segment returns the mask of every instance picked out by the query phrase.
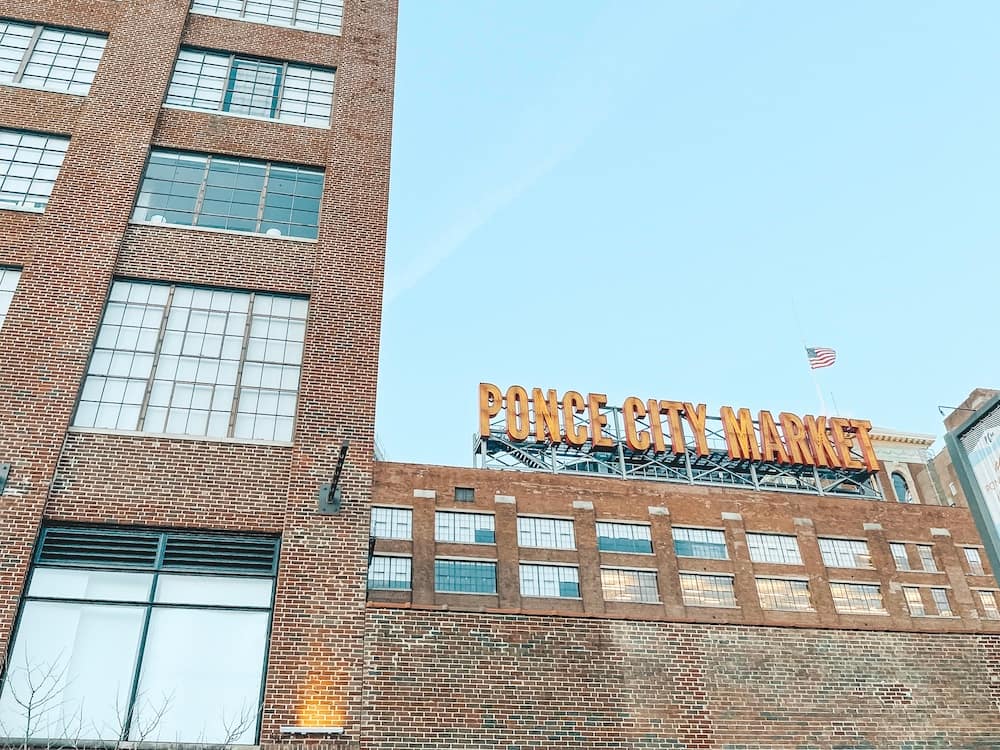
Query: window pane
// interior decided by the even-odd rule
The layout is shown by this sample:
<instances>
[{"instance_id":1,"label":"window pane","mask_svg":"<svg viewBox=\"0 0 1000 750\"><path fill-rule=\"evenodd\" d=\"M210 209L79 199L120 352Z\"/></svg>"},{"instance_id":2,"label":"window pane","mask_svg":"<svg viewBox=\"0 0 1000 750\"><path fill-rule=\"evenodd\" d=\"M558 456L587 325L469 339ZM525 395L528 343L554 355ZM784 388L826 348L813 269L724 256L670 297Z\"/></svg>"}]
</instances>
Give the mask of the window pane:
<instances>
[{"instance_id":1,"label":"window pane","mask_svg":"<svg viewBox=\"0 0 1000 750\"><path fill-rule=\"evenodd\" d=\"M751 559L755 562L766 562L802 565L802 563L795 536L755 533L747 533L746 537Z\"/></svg>"},{"instance_id":2,"label":"window pane","mask_svg":"<svg viewBox=\"0 0 1000 750\"><path fill-rule=\"evenodd\" d=\"M650 603L659 603L659 597L656 572L606 568L601 570L602 589L605 600Z\"/></svg>"},{"instance_id":3,"label":"window pane","mask_svg":"<svg viewBox=\"0 0 1000 750\"><path fill-rule=\"evenodd\" d=\"M290 0L218 0L194 0L191 7L191 12L234 18L241 18L248 21L285 26L290 25L329 34L340 34L343 14L343 0L300 0L295 4Z\"/></svg>"},{"instance_id":4,"label":"window pane","mask_svg":"<svg viewBox=\"0 0 1000 750\"><path fill-rule=\"evenodd\" d=\"M985 573L982 563L981 557L978 549L966 547L964 548L964 552L969 568L970 574L975 575L984 575Z\"/></svg>"},{"instance_id":5,"label":"window pane","mask_svg":"<svg viewBox=\"0 0 1000 750\"><path fill-rule=\"evenodd\" d=\"M399 508L372 507L370 534L374 537L388 539L412 539L412 509Z\"/></svg>"},{"instance_id":6,"label":"window pane","mask_svg":"<svg viewBox=\"0 0 1000 750\"><path fill-rule=\"evenodd\" d=\"M69 138L25 131L0 129L0 208L11 208L29 210L44 210L47 204L69 143Z\"/></svg>"},{"instance_id":7,"label":"window pane","mask_svg":"<svg viewBox=\"0 0 1000 750\"><path fill-rule=\"evenodd\" d=\"M819 539L819 545L825 565L829 567L854 568L871 568L872 566L867 542L859 540Z\"/></svg>"},{"instance_id":8,"label":"window pane","mask_svg":"<svg viewBox=\"0 0 1000 750\"><path fill-rule=\"evenodd\" d=\"M940 588L931 588L931 594L940 616L952 616L953 612L951 608L950 603L946 589Z\"/></svg>"},{"instance_id":9,"label":"window pane","mask_svg":"<svg viewBox=\"0 0 1000 750\"><path fill-rule=\"evenodd\" d=\"M650 527L646 525L606 522L598 522L596 526L598 539L598 546L601 551L646 554L652 553Z\"/></svg>"},{"instance_id":10,"label":"window pane","mask_svg":"<svg viewBox=\"0 0 1000 750\"><path fill-rule=\"evenodd\" d=\"M884 612L880 590L880 586L876 584L863 584L831 583L830 586L837 611L843 613L857 613Z\"/></svg>"},{"instance_id":11,"label":"window pane","mask_svg":"<svg viewBox=\"0 0 1000 750\"><path fill-rule=\"evenodd\" d=\"M917 548L919 557L924 571L929 572L937 572L937 568L932 547L928 545L918 545Z\"/></svg>"},{"instance_id":12,"label":"window pane","mask_svg":"<svg viewBox=\"0 0 1000 750\"><path fill-rule=\"evenodd\" d=\"M492 514L463 513L457 512L437 511L435 515L435 539L440 542L461 543L482 543L491 544L495 542L494 518Z\"/></svg>"},{"instance_id":13,"label":"window pane","mask_svg":"<svg viewBox=\"0 0 1000 750\"><path fill-rule=\"evenodd\" d=\"M369 567L368 584L368 589L383 589L406 590L411 589L411 571L412 563L409 557L383 556L374 556Z\"/></svg>"},{"instance_id":14,"label":"window pane","mask_svg":"<svg viewBox=\"0 0 1000 750\"><path fill-rule=\"evenodd\" d=\"M906 547L904 543L890 543L890 548L897 570L904 571L909 571L910 567Z\"/></svg>"},{"instance_id":15,"label":"window pane","mask_svg":"<svg viewBox=\"0 0 1000 750\"><path fill-rule=\"evenodd\" d=\"M20 271L11 269L0 268L0 328L2 328L20 277Z\"/></svg>"},{"instance_id":16,"label":"window pane","mask_svg":"<svg viewBox=\"0 0 1000 750\"><path fill-rule=\"evenodd\" d=\"M101 571L65 568L46 568L36 567L32 573L28 596L37 597L138 602L146 603L149 598L150 585L152 581L152 574L109 571Z\"/></svg>"},{"instance_id":17,"label":"window pane","mask_svg":"<svg viewBox=\"0 0 1000 750\"><path fill-rule=\"evenodd\" d=\"M252 578L229 576L173 575L162 574L158 577L155 600L158 603L191 604L248 607L270 607L271 603L273 581L269 579Z\"/></svg>"},{"instance_id":18,"label":"window pane","mask_svg":"<svg viewBox=\"0 0 1000 750\"><path fill-rule=\"evenodd\" d=\"M179 609L154 609L150 622L139 686L144 703L136 707L141 720L133 723L130 739L140 740L143 711L150 721L154 712L165 706L162 716L145 739L155 741L237 744L253 744L256 735L269 613Z\"/></svg>"},{"instance_id":19,"label":"window pane","mask_svg":"<svg viewBox=\"0 0 1000 750\"><path fill-rule=\"evenodd\" d=\"M560 549L575 549L575 542L573 522L569 520L527 517L518 517L518 544L523 547L530 547Z\"/></svg>"},{"instance_id":20,"label":"window pane","mask_svg":"<svg viewBox=\"0 0 1000 750\"><path fill-rule=\"evenodd\" d=\"M915 587L903 587L904 597L911 616L918 617L926 614L921 595L920 589Z\"/></svg>"},{"instance_id":21,"label":"window pane","mask_svg":"<svg viewBox=\"0 0 1000 750\"><path fill-rule=\"evenodd\" d=\"M580 597L578 569L575 567L526 564L520 564L520 587L521 595L527 597L576 598Z\"/></svg>"},{"instance_id":22,"label":"window pane","mask_svg":"<svg viewBox=\"0 0 1000 750\"><path fill-rule=\"evenodd\" d=\"M23 25L0 21L0 82L10 82L25 86L76 95L86 95L89 91L106 42L105 37L95 34L47 27ZM23 62L23 70L17 73ZM37 32L37 39L31 43Z\"/></svg>"},{"instance_id":23,"label":"window pane","mask_svg":"<svg viewBox=\"0 0 1000 750\"><path fill-rule=\"evenodd\" d=\"M680 580L684 605L691 606L724 607L735 607L736 604L732 578L728 576L706 575L681 573Z\"/></svg>"},{"instance_id":24,"label":"window pane","mask_svg":"<svg viewBox=\"0 0 1000 750\"><path fill-rule=\"evenodd\" d=\"M145 611L144 607L28 601L23 608L0 702L0 723L9 737L74 738L117 740L124 722ZM17 702L28 703L33 689L37 697L32 726L28 726L27 710ZM39 712L38 701L44 701L51 711Z\"/></svg>"},{"instance_id":25,"label":"window pane","mask_svg":"<svg viewBox=\"0 0 1000 750\"><path fill-rule=\"evenodd\" d=\"M672 531L674 542L675 552L677 556L726 560L728 556L724 532L717 530L682 528L674 527Z\"/></svg>"},{"instance_id":26,"label":"window pane","mask_svg":"<svg viewBox=\"0 0 1000 750\"><path fill-rule=\"evenodd\" d=\"M496 594L496 562L484 562L453 560L435 560L435 590L440 592Z\"/></svg>"},{"instance_id":27,"label":"window pane","mask_svg":"<svg viewBox=\"0 0 1000 750\"><path fill-rule=\"evenodd\" d=\"M807 581L759 578L756 581L760 601L762 609L775 610L811 610L811 604Z\"/></svg>"}]
</instances>

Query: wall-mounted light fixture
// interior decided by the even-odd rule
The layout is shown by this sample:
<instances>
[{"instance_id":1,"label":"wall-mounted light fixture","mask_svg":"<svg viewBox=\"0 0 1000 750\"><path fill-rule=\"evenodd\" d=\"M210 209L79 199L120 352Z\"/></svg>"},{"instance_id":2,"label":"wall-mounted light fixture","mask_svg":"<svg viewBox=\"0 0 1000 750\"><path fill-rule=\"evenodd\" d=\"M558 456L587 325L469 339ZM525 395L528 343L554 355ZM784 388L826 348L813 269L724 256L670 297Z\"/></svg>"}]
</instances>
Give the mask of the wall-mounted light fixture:
<instances>
[{"instance_id":1,"label":"wall-mounted light fixture","mask_svg":"<svg viewBox=\"0 0 1000 750\"><path fill-rule=\"evenodd\" d=\"M324 736L327 735L344 735L344 727L311 727L289 726L285 726L280 729L281 734L288 735L317 736L316 735Z\"/></svg>"}]
</instances>

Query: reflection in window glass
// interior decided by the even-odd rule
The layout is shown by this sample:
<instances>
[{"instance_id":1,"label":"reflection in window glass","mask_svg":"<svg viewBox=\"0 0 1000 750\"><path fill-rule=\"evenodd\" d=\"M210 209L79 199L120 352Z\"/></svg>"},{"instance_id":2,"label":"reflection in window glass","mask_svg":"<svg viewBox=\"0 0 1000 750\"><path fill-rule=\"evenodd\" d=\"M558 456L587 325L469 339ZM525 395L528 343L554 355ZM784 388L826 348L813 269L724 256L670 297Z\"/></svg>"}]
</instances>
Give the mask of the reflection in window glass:
<instances>
[{"instance_id":1,"label":"reflection in window glass","mask_svg":"<svg viewBox=\"0 0 1000 750\"><path fill-rule=\"evenodd\" d=\"M904 597L911 616L916 617L924 616L926 612L923 602L921 593L918 587L908 587L903 587Z\"/></svg>"},{"instance_id":2,"label":"reflection in window glass","mask_svg":"<svg viewBox=\"0 0 1000 750\"><path fill-rule=\"evenodd\" d=\"M371 516L370 535L377 538L410 540L412 536L412 510L407 508L379 507L372 507Z\"/></svg>"},{"instance_id":3,"label":"reflection in window glass","mask_svg":"<svg viewBox=\"0 0 1000 750\"><path fill-rule=\"evenodd\" d=\"M897 570L902 571L910 571L910 566L905 543L894 543L890 543L890 548Z\"/></svg>"},{"instance_id":4,"label":"reflection in window glass","mask_svg":"<svg viewBox=\"0 0 1000 750\"><path fill-rule=\"evenodd\" d=\"M1000 619L1000 608L998 608L995 592L991 591L977 591L986 619Z\"/></svg>"},{"instance_id":5,"label":"reflection in window glass","mask_svg":"<svg viewBox=\"0 0 1000 750\"><path fill-rule=\"evenodd\" d=\"M869 613L874 612L881 613L885 611L883 606L880 585L874 584L831 583L830 586L836 608L839 613Z\"/></svg>"},{"instance_id":6,"label":"reflection in window glass","mask_svg":"<svg viewBox=\"0 0 1000 750\"><path fill-rule=\"evenodd\" d=\"M767 578L757 578L756 581L761 607L767 610L781 610L800 611L812 609L807 581Z\"/></svg>"},{"instance_id":7,"label":"reflection in window glass","mask_svg":"<svg viewBox=\"0 0 1000 750\"><path fill-rule=\"evenodd\" d=\"M529 547L559 549L575 549L575 540L573 524L572 520L528 517L518 517L518 542L521 547Z\"/></svg>"},{"instance_id":8,"label":"reflection in window glass","mask_svg":"<svg viewBox=\"0 0 1000 750\"><path fill-rule=\"evenodd\" d=\"M913 498L909 486L905 478L899 472L894 472L891 476L894 492L898 502L905 503L913 503Z\"/></svg>"},{"instance_id":9,"label":"reflection in window glass","mask_svg":"<svg viewBox=\"0 0 1000 750\"><path fill-rule=\"evenodd\" d=\"M69 143L69 138L25 131L0 129L0 208L36 211L43 211L48 203Z\"/></svg>"},{"instance_id":10,"label":"reflection in window glass","mask_svg":"<svg viewBox=\"0 0 1000 750\"><path fill-rule=\"evenodd\" d=\"M76 426L174 434L286 441L292 440L307 309L306 300L269 295L133 282L117 281L113 284L74 420Z\"/></svg>"},{"instance_id":11,"label":"reflection in window glass","mask_svg":"<svg viewBox=\"0 0 1000 750\"><path fill-rule=\"evenodd\" d=\"M964 547L964 553L969 569L970 575L984 575L985 571L983 567L982 560L978 549L971 547Z\"/></svg>"},{"instance_id":12,"label":"reflection in window glass","mask_svg":"<svg viewBox=\"0 0 1000 750\"><path fill-rule=\"evenodd\" d=\"M561 566L521 563L520 568L520 593L525 597L580 598L578 569L574 566Z\"/></svg>"},{"instance_id":13,"label":"reflection in window glass","mask_svg":"<svg viewBox=\"0 0 1000 750\"><path fill-rule=\"evenodd\" d=\"M650 571L610 568L601 568L601 580L604 599L608 601L615 601L649 603L659 603L659 596L656 571Z\"/></svg>"},{"instance_id":14,"label":"reflection in window glass","mask_svg":"<svg viewBox=\"0 0 1000 750\"><path fill-rule=\"evenodd\" d=\"M324 175L323 170L254 160L154 149L151 153L132 218L134 222L200 227L292 238L316 239Z\"/></svg>"},{"instance_id":15,"label":"reflection in window glass","mask_svg":"<svg viewBox=\"0 0 1000 750\"><path fill-rule=\"evenodd\" d=\"M496 563L475 561L437 559L435 563L435 591L445 593L463 593L496 594Z\"/></svg>"},{"instance_id":16,"label":"reflection in window glass","mask_svg":"<svg viewBox=\"0 0 1000 750\"><path fill-rule=\"evenodd\" d=\"M598 541L598 546L601 551L640 554L652 554L651 534L649 525L612 522L598 522L596 526Z\"/></svg>"},{"instance_id":17,"label":"reflection in window glass","mask_svg":"<svg viewBox=\"0 0 1000 750\"><path fill-rule=\"evenodd\" d=\"M940 616L953 616L953 611L950 605L948 594L946 589L942 588L931 588L931 595Z\"/></svg>"},{"instance_id":18,"label":"reflection in window glass","mask_svg":"<svg viewBox=\"0 0 1000 750\"><path fill-rule=\"evenodd\" d=\"M0 268L0 328L2 328L16 289L20 276L20 271L14 269L4 268Z\"/></svg>"},{"instance_id":19,"label":"reflection in window glass","mask_svg":"<svg viewBox=\"0 0 1000 750\"><path fill-rule=\"evenodd\" d=\"M260 0L194 0L190 12L213 15L272 25L291 26L331 34L340 34L343 14L343 0Z\"/></svg>"},{"instance_id":20,"label":"reflection in window glass","mask_svg":"<svg viewBox=\"0 0 1000 750\"><path fill-rule=\"evenodd\" d=\"M86 95L89 91L105 46L106 38L96 34L49 27L37 26L0 20L0 83L9 83L56 92Z\"/></svg>"},{"instance_id":21,"label":"reflection in window glass","mask_svg":"<svg viewBox=\"0 0 1000 750\"><path fill-rule=\"evenodd\" d=\"M918 554L924 571L927 572L938 572L935 559L933 553L933 549L931 545L917 545Z\"/></svg>"},{"instance_id":22,"label":"reflection in window glass","mask_svg":"<svg viewBox=\"0 0 1000 750\"><path fill-rule=\"evenodd\" d=\"M867 542L862 540L824 539L818 539L820 549L825 565L829 567L852 568L871 568L872 564Z\"/></svg>"},{"instance_id":23,"label":"reflection in window glass","mask_svg":"<svg viewBox=\"0 0 1000 750\"><path fill-rule=\"evenodd\" d=\"M368 572L368 589L407 590L411 588L411 574L412 562L410 557L390 556L373 556Z\"/></svg>"},{"instance_id":24,"label":"reflection in window glass","mask_svg":"<svg viewBox=\"0 0 1000 750\"><path fill-rule=\"evenodd\" d=\"M733 578L729 576L680 573L680 580L684 604L688 606L727 607L736 607L735 595L733 585Z\"/></svg>"},{"instance_id":25,"label":"reflection in window glass","mask_svg":"<svg viewBox=\"0 0 1000 750\"><path fill-rule=\"evenodd\" d=\"M717 530L674 527L672 531L674 541L675 553L681 557L688 557L724 560L728 558L725 536L722 531Z\"/></svg>"},{"instance_id":26,"label":"reflection in window glass","mask_svg":"<svg viewBox=\"0 0 1000 750\"><path fill-rule=\"evenodd\" d=\"M441 511L437 511L435 515L435 540L439 542L492 544L495 542L494 515L488 514Z\"/></svg>"},{"instance_id":27,"label":"reflection in window glass","mask_svg":"<svg viewBox=\"0 0 1000 750\"><path fill-rule=\"evenodd\" d=\"M792 564L801 565L802 563L796 537L785 535L758 533L747 533L746 537L751 560L757 562Z\"/></svg>"}]
</instances>

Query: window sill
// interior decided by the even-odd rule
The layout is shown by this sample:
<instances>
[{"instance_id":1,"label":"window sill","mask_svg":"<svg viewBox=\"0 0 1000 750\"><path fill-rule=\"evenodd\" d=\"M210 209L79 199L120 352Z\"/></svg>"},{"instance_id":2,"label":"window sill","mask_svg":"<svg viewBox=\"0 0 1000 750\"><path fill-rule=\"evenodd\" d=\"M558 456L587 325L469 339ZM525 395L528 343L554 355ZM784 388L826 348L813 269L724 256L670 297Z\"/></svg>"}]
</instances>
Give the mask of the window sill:
<instances>
[{"instance_id":1,"label":"window sill","mask_svg":"<svg viewBox=\"0 0 1000 750\"><path fill-rule=\"evenodd\" d=\"M571 552L576 551L576 547L570 548L548 547L537 546L521 545L517 545L522 549L534 549L545 550L562 551Z\"/></svg>"},{"instance_id":2,"label":"window sill","mask_svg":"<svg viewBox=\"0 0 1000 750\"><path fill-rule=\"evenodd\" d=\"M814 613L817 611L813 608L790 609L786 608L762 608L761 608L763 612L792 613Z\"/></svg>"},{"instance_id":3,"label":"window sill","mask_svg":"<svg viewBox=\"0 0 1000 750\"><path fill-rule=\"evenodd\" d=\"M680 559L691 560L704 560L720 562L727 562L731 560L727 557L723 558L707 557L701 557L685 555L680 555L675 553L675 556Z\"/></svg>"},{"instance_id":4,"label":"window sill","mask_svg":"<svg viewBox=\"0 0 1000 750\"><path fill-rule=\"evenodd\" d=\"M957 620L962 618L957 615L935 615L929 614L915 615L911 614L911 618L916 619L946 620L948 619Z\"/></svg>"},{"instance_id":5,"label":"window sill","mask_svg":"<svg viewBox=\"0 0 1000 750\"><path fill-rule=\"evenodd\" d=\"M435 594L452 595L480 596L497 597L497 592L480 592L458 591L439 590L435 589Z\"/></svg>"},{"instance_id":6,"label":"window sill","mask_svg":"<svg viewBox=\"0 0 1000 750\"><path fill-rule=\"evenodd\" d=\"M319 125L301 122L234 113L228 111L203 109L190 106L171 104L162 104L163 108L197 113L211 115L227 117L252 121L308 128L316 130L331 130L331 124Z\"/></svg>"},{"instance_id":7,"label":"window sill","mask_svg":"<svg viewBox=\"0 0 1000 750\"><path fill-rule=\"evenodd\" d=\"M318 239L301 238L281 235L279 236L262 233L204 227L193 225L181 225L162 222L154 222L130 220L130 225L139 226L147 226L186 230L219 234L258 238L270 240L295 242L309 244L318 244Z\"/></svg>"},{"instance_id":8,"label":"window sill","mask_svg":"<svg viewBox=\"0 0 1000 750\"><path fill-rule=\"evenodd\" d=\"M22 213L43 214L46 208L29 207L21 205L5 204L0 204L0 210L5 210L14 211Z\"/></svg>"},{"instance_id":9,"label":"window sill","mask_svg":"<svg viewBox=\"0 0 1000 750\"><path fill-rule=\"evenodd\" d=\"M412 587L402 588L390 588L376 587L370 586L366 589L371 592L412 592Z\"/></svg>"},{"instance_id":10,"label":"window sill","mask_svg":"<svg viewBox=\"0 0 1000 750\"><path fill-rule=\"evenodd\" d=\"M538 599L559 600L582 601L582 596L566 596L554 595L550 596L542 595L531 595L522 593L521 596L524 599Z\"/></svg>"},{"instance_id":11,"label":"window sill","mask_svg":"<svg viewBox=\"0 0 1000 750\"><path fill-rule=\"evenodd\" d=\"M497 542L482 542L466 541L444 540L435 538L435 543L441 544L477 546L483 546L481 547L491 546L495 547Z\"/></svg>"},{"instance_id":12,"label":"window sill","mask_svg":"<svg viewBox=\"0 0 1000 750\"><path fill-rule=\"evenodd\" d=\"M889 613L885 610L873 611L863 611L847 610L845 611L837 610L837 615L856 616L884 616L888 617Z\"/></svg>"},{"instance_id":13,"label":"window sill","mask_svg":"<svg viewBox=\"0 0 1000 750\"><path fill-rule=\"evenodd\" d=\"M22 83L12 82L4 82L0 85L32 91L40 91L74 97L80 100L85 99L89 93L78 94L59 89L28 85Z\"/></svg>"},{"instance_id":14,"label":"window sill","mask_svg":"<svg viewBox=\"0 0 1000 750\"><path fill-rule=\"evenodd\" d=\"M621 550L608 550L599 548L599 552L603 554L617 554L643 556L651 557L656 556L654 552L625 551Z\"/></svg>"},{"instance_id":15,"label":"window sill","mask_svg":"<svg viewBox=\"0 0 1000 750\"><path fill-rule=\"evenodd\" d=\"M199 11L192 10L188 13L195 15L202 15L234 21L246 23L291 29L308 33L322 34L328 36L341 37L342 32L331 32L290 24L260 21L238 17L228 16Z\"/></svg>"},{"instance_id":16,"label":"window sill","mask_svg":"<svg viewBox=\"0 0 1000 750\"><path fill-rule=\"evenodd\" d=\"M662 605L662 600L651 601L624 599L603 599L607 603L634 604L652 605L655 606Z\"/></svg>"},{"instance_id":17,"label":"window sill","mask_svg":"<svg viewBox=\"0 0 1000 750\"><path fill-rule=\"evenodd\" d=\"M726 605L708 604L686 603L685 601L684 606L687 607L713 609L736 610L741 609L740 605Z\"/></svg>"},{"instance_id":18,"label":"window sill","mask_svg":"<svg viewBox=\"0 0 1000 750\"><path fill-rule=\"evenodd\" d=\"M242 445L253 445L283 447L292 447L294 442L258 440L253 439L188 435L167 433L159 433L129 430L123 430L108 428L70 426L66 432L80 434L96 434L119 435L134 437L201 442L224 443Z\"/></svg>"}]
</instances>

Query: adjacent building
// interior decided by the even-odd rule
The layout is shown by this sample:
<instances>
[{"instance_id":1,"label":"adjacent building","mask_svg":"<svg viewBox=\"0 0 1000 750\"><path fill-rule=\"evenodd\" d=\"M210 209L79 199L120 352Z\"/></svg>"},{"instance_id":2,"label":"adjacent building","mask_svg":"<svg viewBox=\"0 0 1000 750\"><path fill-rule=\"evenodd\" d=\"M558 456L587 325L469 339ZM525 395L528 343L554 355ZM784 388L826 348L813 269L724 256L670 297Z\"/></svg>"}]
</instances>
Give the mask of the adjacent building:
<instances>
[{"instance_id":1,"label":"adjacent building","mask_svg":"<svg viewBox=\"0 0 1000 750\"><path fill-rule=\"evenodd\" d=\"M397 8L394 0L0 0L0 637L5 645L0 704L0 735L11 741L58 746L121 742L342 748L963 748L1000 746L997 671L1000 654L1000 592L968 507L927 453L932 437L872 429L865 463L834 446L825 466L796 461L789 432L755 458L735 455L713 440L666 449L594 433L568 446L485 431L478 444L479 469L375 462L374 415L387 204ZM842 420L829 434L848 447L858 428Z\"/></svg>"}]
</instances>

